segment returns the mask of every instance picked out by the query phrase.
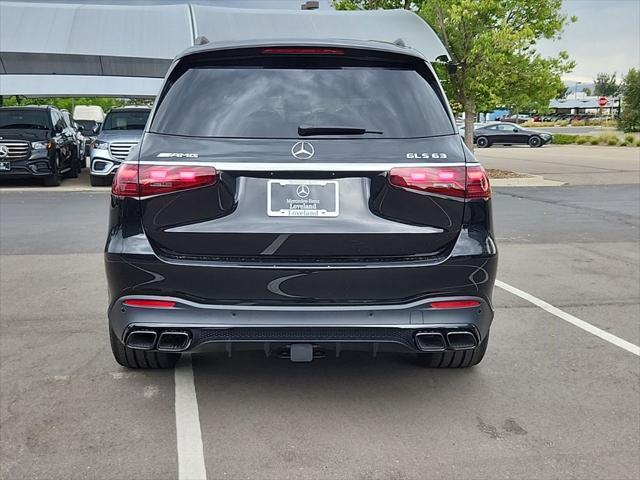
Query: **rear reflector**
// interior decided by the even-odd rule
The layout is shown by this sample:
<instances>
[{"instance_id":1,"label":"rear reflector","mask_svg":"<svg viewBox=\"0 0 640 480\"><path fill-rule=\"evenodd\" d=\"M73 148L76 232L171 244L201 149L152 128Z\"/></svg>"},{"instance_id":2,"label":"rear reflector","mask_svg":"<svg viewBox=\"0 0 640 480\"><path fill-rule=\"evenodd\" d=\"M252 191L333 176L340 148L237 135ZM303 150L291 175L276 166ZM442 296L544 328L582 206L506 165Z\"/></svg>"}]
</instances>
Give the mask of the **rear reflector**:
<instances>
[{"instance_id":1,"label":"rear reflector","mask_svg":"<svg viewBox=\"0 0 640 480\"><path fill-rule=\"evenodd\" d=\"M130 306L134 307L151 308L172 308L175 306L176 302L171 301L157 300L133 299L123 301L125 306Z\"/></svg>"},{"instance_id":2,"label":"rear reflector","mask_svg":"<svg viewBox=\"0 0 640 480\"><path fill-rule=\"evenodd\" d=\"M477 199L488 199L492 196L489 181L482 166L477 165L466 167L411 167L393 168L389 173L389 180L392 185L404 188L458 198Z\"/></svg>"},{"instance_id":3,"label":"rear reflector","mask_svg":"<svg viewBox=\"0 0 640 480\"><path fill-rule=\"evenodd\" d=\"M430 303L430 307L436 309L448 309L471 308L480 306L480 302L473 300L463 300L461 301L438 301Z\"/></svg>"},{"instance_id":4,"label":"rear reflector","mask_svg":"<svg viewBox=\"0 0 640 480\"><path fill-rule=\"evenodd\" d=\"M123 164L118 170L114 179L112 187L112 194L119 197L144 197L201 187L215 184L218 175L214 167L206 166L183 166L149 165Z\"/></svg>"},{"instance_id":5,"label":"rear reflector","mask_svg":"<svg viewBox=\"0 0 640 480\"><path fill-rule=\"evenodd\" d=\"M343 55L344 51L340 49L324 48L265 48L261 50L261 54L270 54L293 55Z\"/></svg>"}]
</instances>

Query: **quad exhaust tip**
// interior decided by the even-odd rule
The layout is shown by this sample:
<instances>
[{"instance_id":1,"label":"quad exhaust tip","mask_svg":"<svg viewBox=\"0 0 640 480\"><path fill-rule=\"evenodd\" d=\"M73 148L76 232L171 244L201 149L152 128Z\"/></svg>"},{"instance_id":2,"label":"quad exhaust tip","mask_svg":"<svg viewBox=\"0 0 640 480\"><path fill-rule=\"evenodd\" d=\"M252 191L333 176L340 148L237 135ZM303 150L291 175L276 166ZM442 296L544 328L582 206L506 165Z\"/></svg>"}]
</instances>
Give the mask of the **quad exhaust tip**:
<instances>
[{"instance_id":1,"label":"quad exhaust tip","mask_svg":"<svg viewBox=\"0 0 640 480\"><path fill-rule=\"evenodd\" d=\"M477 345L477 340L474 334L468 331L450 331L446 333L446 342L444 333L438 332L419 332L415 334L415 340L417 348L421 351L426 352L438 352L443 351L448 348L452 350L466 350L475 348Z\"/></svg>"},{"instance_id":2,"label":"quad exhaust tip","mask_svg":"<svg viewBox=\"0 0 640 480\"><path fill-rule=\"evenodd\" d=\"M165 331L160 334L157 345L157 350L162 351L168 351L177 352L185 350L189 347L191 340L189 333L182 331Z\"/></svg>"},{"instance_id":3,"label":"quad exhaust tip","mask_svg":"<svg viewBox=\"0 0 640 480\"><path fill-rule=\"evenodd\" d=\"M477 344L476 337L471 332L459 331L453 331L447 333L447 340L451 349L458 350L464 350L476 348Z\"/></svg>"},{"instance_id":4,"label":"quad exhaust tip","mask_svg":"<svg viewBox=\"0 0 640 480\"><path fill-rule=\"evenodd\" d=\"M415 341L417 346L419 350L426 352L433 352L442 351L446 349L445 340L443 334L438 332L420 332L415 334Z\"/></svg>"},{"instance_id":5,"label":"quad exhaust tip","mask_svg":"<svg viewBox=\"0 0 640 480\"><path fill-rule=\"evenodd\" d=\"M126 346L133 349L148 350L153 349L156 341L157 335L156 331L148 330L138 330L130 332L126 339Z\"/></svg>"}]
</instances>

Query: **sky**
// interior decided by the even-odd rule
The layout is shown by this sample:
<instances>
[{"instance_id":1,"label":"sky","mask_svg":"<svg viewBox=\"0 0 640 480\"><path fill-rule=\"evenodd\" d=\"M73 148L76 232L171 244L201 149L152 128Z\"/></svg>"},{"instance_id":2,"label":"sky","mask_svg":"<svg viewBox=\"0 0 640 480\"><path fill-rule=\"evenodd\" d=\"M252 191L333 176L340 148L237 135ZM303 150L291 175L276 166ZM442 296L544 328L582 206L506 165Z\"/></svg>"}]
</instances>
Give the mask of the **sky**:
<instances>
[{"instance_id":1,"label":"sky","mask_svg":"<svg viewBox=\"0 0 640 480\"><path fill-rule=\"evenodd\" d=\"M631 68L640 68L640 0L564 0L563 11L570 16L577 15L578 21L567 26L561 39L553 42L545 41L538 43L538 50L545 55L554 55L561 50L566 50L576 63L576 69L562 77L565 82L580 82L591 83L598 72L618 73L618 79Z\"/></svg>"}]
</instances>

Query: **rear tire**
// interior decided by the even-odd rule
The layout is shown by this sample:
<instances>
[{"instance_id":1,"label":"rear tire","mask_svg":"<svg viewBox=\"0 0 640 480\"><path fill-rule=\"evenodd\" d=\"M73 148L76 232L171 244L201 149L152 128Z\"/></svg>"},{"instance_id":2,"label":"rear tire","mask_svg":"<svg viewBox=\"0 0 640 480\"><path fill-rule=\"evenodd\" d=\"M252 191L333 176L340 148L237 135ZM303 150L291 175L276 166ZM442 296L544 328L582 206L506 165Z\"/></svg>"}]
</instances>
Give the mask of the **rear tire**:
<instances>
[{"instance_id":1,"label":"rear tire","mask_svg":"<svg viewBox=\"0 0 640 480\"><path fill-rule=\"evenodd\" d=\"M476 141L476 145L480 148L486 148L490 147L490 143L487 137L478 137Z\"/></svg>"},{"instance_id":2,"label":"rear tire","mask_svg":"<svg viewBox=\"0 0 640 480\"><path fill-rule=\"evenodd\" d=\"M450 351L426 353L417 353L417 363L423 366L431 368L465 368L474 366L481 362L485 354L488 345L489 335L474 349L454 351Z\"/></svg>"},{"instance_id":3,"label":"rear tire","mask_svg":"<svg viewBox=\"0 0 640 480\"><path fill-rule=\"evenodd\" d=\"M137 369L164 369L173 368L182 355L178 353L169 353L139 350L129 348L120 341L110 328L110 341L111 347L115 360L121 365L128 368Z\"/></svg>"},{"instance_id":4,"label":"rear tire","mask_svg":"<svg viewBox=\"0 0 640 480\"><path fill-rule=\"evenodd\" d=\"M91 186L107 186L111 185L110 177L102 176L90 175L90 180Z\"/></svg>"}]
</instances>

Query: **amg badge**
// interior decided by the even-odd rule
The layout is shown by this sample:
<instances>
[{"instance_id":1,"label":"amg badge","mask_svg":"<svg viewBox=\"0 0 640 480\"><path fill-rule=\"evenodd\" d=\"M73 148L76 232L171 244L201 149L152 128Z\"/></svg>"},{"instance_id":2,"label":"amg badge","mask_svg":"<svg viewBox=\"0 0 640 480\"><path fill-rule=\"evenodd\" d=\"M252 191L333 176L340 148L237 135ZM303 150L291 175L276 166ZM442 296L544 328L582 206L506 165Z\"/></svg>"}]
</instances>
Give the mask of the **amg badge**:
<instances>
[{"instance_id":1,"label":"amg badge","mask_svg":"<svg viewBox=\"0 0 640 480\"><path fill-rule=\"evenodd\" d=\"M157 155L157 158L198 158L199 154L195 153L191 153L169 152L162 152Z\"/></svg>"}]
</instances>

